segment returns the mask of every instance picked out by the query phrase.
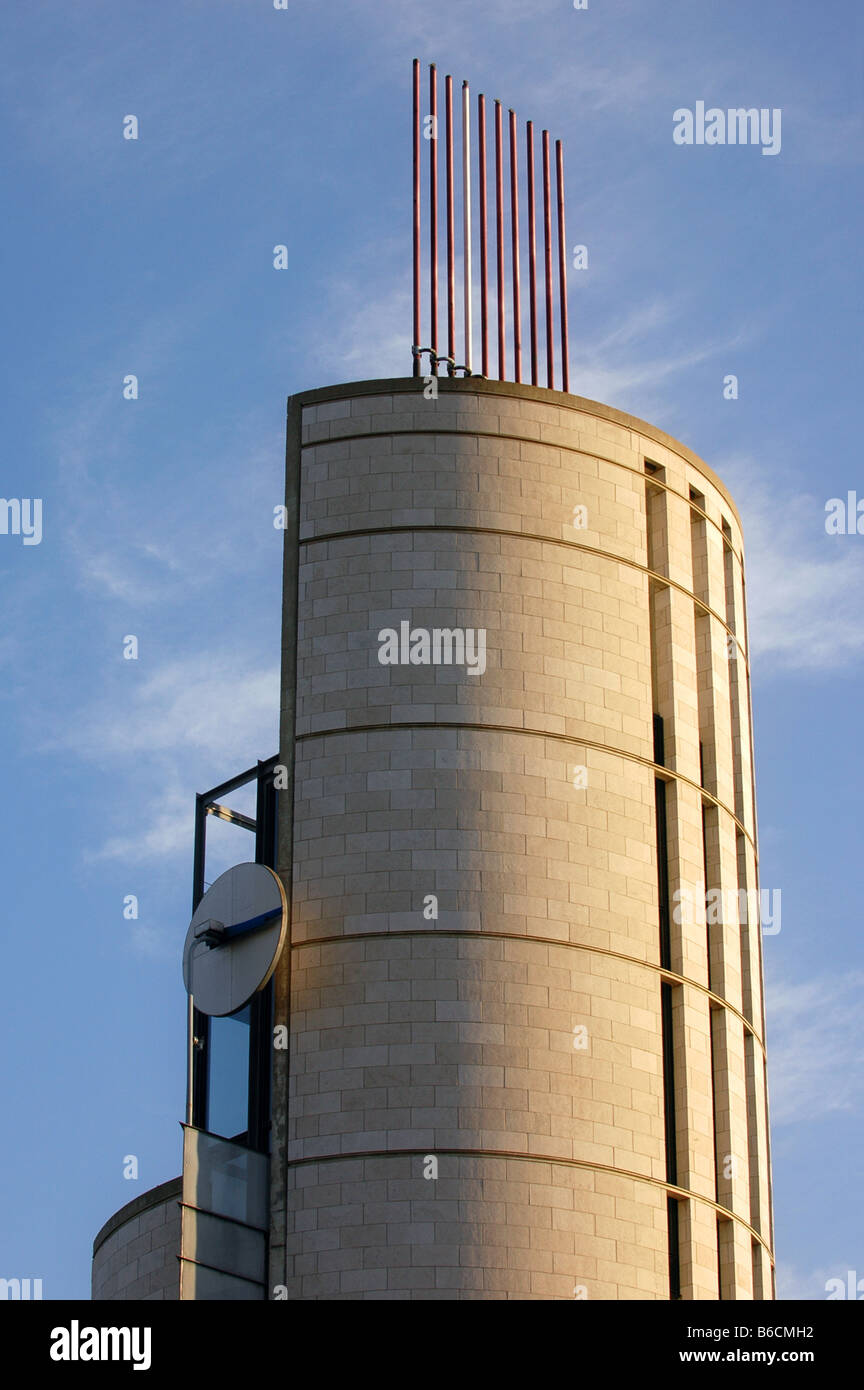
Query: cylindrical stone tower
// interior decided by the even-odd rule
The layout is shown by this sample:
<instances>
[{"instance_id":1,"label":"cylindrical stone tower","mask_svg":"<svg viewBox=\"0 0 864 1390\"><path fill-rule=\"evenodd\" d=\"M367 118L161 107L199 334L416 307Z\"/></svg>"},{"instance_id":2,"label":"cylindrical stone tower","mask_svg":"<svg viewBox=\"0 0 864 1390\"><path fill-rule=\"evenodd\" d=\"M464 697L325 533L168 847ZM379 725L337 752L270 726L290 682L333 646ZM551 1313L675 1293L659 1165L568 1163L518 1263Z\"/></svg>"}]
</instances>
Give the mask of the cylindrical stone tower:
<instances>
[{"instance_id":1,"label":"cylindrical stone tower","mask_svg":"<svg viewBox=\"0 0 864 1390\"><path fill-rule=\"evenodd\" d=\"M737 510L722 483L696 455L646 423L589 400L540 388L475 378L441 379L431 400L419 378L358 383L303 393L289 402L281 757L292 785L281 793L279 867L291 898L291 940L275 976L275 1023L289 1024L289 1049L275 1051L270 1281L293 1299L751 1299L773 1298L771 1208L755 817L742 541Z\"/></svg>"}]
</instances>

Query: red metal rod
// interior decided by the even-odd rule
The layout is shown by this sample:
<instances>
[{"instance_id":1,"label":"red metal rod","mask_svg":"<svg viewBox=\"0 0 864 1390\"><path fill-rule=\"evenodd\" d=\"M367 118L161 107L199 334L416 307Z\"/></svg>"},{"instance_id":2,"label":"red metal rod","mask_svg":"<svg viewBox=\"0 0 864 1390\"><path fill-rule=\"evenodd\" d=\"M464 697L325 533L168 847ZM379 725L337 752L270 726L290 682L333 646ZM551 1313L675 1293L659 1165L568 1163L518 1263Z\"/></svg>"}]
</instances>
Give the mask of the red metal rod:
<instances>
[{"instance_id":1,"label":"red metal rod","mask_svg":"<svg viewBox=\"0 0 864 1390\"><path fill-rule=\"evenodd\" d=\"M484 379L489 377L487 280L488 280L487 217L486 139L485 98L483 94L478 95L478 152L480 239L481 315L481 369Z\"/></svg>"},{"instance_id":2,"label":"red metal rod","mask_svg":"<svg viewBox=\"0 0 864 1390\"><path fill-rule=\"evenodd\" d=\"M502 124L502 110L500 101L495 100L495 166L496 188L496 231L497 253L497 311L498 333L498 378L504 381L506 372L505 353L504 266L503 221Z\"/></svg>"},{"instance_id":3,"label":"red metal rod","mask_svg":"<svg viewBox=\"0 0 864 1390\"><path fill-rule=\"evenodd\" d=\"M534 386L538 384L537 308L536 299L536 224L535 207L533 123L529 121L526 127L527 191L528 201L529 273L530 334L531 360L531 381Z\"/></svg>"},{"instance_id":4,"label":"red metal rod","mask_svg":"<svg viewBox=\"0 0 864 1390\"><path fill-rule=\"evenodd\" d=\"M544 202L545 294L546 324L547 387L554 388L554 348L553 337L554 331L552 281L551 212L550 185L550 162L549 133L544 129L542 136L543 188Z\"/></svg>"},{"instance_id":5,"label":"red metal rod","mask_svg":"<svg viewBox=\"0 0 864 1390\"><path fill-rule=\"evenodd\" d=\"M511 108L509 115L510 186L511 198L511 250L513 285L513 323L514 345L514 378L517 383L521 382L521 297L520 274L519 232L518 171L517 129L515 113Z\"/></svg>"},{"instance_id":6,"label":"red metal rod","mask_svg":"<svg viewBox=\"0 0 864 1390\"><path fill-rule=\"evenodd\" d=\"M448 365L448 373L452 375L452 366L455 361L455 285L454 252L455 232L454 209L454 173L452 76L446 75L445 80L446 170L447 305L448 355L452 361Z\"/></svg>"},{"instance_id":7,"label":"red metal rod","mask_svg":"<svg viewBox=\"0 0 864 1390\"><path fill-rule=\"evenodd\" d=\"M420 62L416 58L413 63L413 342L412 347L413 373L415 377L421 375L421 365L420 358L416 350L420 347L421 323L421 271L420 266L421 226L420 176Z\"/></svg>"},{"instance_id":8,"label":"red metal rod","mask_svg":"<svg viewBox=\"0 0 864 1390\"><path fill-rule=\"evenodd\" d=\"M438 349L438 300L437 195L437 76L435 64L430 66L430 114L432 118L430 136L430 306L431 313L430 342L433 355L431 370L434 375L438 375L437 353Z\"/></svg>"},{"instance_id":9,"label":"red metal rod","mask_svg":"<svg viewBox=\"0 0 864 1390\"><path fill-rule=\"evenodd\" d=\"M472 374L473 335L472 314L472 244L470 145L470 94L467 80L462 87L462 166L463 186L462 191L463 213L463 317L464 339L464 365L467 376Z\"/></svg>"},{"instance_id":10,"label":"red metal rod","mask_svg":"<svg viewBox=\"0 0 864 1390\"><path fill-rule=\"evenodd\" d=\"M560 318L560 326L562 361L562 390L569 392L569 354L566 264L566 245L564 199L563 147L561 140L556 140L558 238Z\"/></svg>"}]
</instances>

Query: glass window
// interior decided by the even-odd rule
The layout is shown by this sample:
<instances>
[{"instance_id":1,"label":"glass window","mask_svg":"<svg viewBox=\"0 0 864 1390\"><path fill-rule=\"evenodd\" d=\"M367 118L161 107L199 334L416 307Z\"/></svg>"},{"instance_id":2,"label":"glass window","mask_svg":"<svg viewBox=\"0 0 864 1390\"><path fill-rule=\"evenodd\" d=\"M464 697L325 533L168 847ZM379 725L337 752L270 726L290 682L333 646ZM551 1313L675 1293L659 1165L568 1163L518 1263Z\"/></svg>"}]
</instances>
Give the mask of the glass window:
<instances>
[{"instance_id":1,"label":"glass window","mask_svg":"<svg viewBox=\"0 0 864 1390\"><path fill-rule=\"evenodd\" d=\"M249 1004L231 1016L211 1018L209 1034L208 1113L207 1128L210 1132L229 1139L245 1135L248 1130L250 1031L251 1009Z\"/></svg>"}]
</instances>

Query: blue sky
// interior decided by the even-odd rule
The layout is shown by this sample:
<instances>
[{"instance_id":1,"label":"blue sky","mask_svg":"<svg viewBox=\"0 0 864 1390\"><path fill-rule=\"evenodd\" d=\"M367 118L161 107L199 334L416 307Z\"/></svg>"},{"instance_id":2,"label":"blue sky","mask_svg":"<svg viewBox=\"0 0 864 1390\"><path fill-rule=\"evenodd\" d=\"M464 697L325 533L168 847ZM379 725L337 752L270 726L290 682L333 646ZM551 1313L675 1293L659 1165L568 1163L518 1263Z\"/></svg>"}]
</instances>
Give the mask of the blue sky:
<instances>
[{"instance_id":1,"label":"blue sky","mask_svg":"<svg viewBox=\"0 0 864 1390\"><path fill-rule=\"evenodd\" d=\"M861 907L864 535L827 536L825 501L864 488L859 417L863 10L854 0L593 0L580 12L567 0L424 6L404 0L295 0L278 12L270 0L33 0L0 16L5 171L2 496L43 499L42 543L0 534L0 829L3 919L0 1276L42 1277L45 1298L88 1297L90 1241L120 1204L179 1171L186 1013L179 958L190 909L193 795L276 751L281 557L271 509L281 500L285 396L306 387L410 372L410 59L430 61L565 139L568 240L589 246L589 269L570 276L571 389L649 419L696 450L728 483L744 516L752 640L763 888L782 891L782 932L765 938L778 1266L781 1297L823 1298L826 1279L864 1271L864 1167ZM673 111L705 105L782 109L782 150L674 145ZM220 863L244 856L248 845L221 827ZM139 116L139 140L122 139L124 115ZM123 1180L124 1155L138 1156L139 1182ZM289 269L273 270L273 245L288 245ZM124 895L140 898L139 920L123 920ZM139 376L139 400L123 400L123 377ZM125 635L139 637L139 660L123 660ZM723 378L738 375L739 399L723 399Z\"/></svg>"}]
</instances>

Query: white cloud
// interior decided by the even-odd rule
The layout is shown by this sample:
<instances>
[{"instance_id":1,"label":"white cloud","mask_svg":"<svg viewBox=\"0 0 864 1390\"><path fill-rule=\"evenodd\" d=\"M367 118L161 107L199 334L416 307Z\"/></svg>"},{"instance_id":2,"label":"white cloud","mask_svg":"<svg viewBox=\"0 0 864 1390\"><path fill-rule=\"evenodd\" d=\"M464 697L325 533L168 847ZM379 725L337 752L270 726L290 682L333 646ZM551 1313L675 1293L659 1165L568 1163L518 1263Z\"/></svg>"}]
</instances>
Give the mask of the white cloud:
<instances>
[{"instance_id":1,"label":"white cloud","mask_svg":"<svg viewBox=\"0 0 864 1390\"><path fill-rule=\"evenodd\" d=\"M143 469L128 476L128 462L138 458L133 419L138 403L122 407L119 373L106 363L100 371L80 383L85 403L50 416L49 440L60 465L60 488L53 506L62 518L61 541L74 567L76 581L86 593L127 605L181 600L187 605L191 593L211 592L218 576L249 570L250 537L273 538L272 507L282 497L283 439L276 425L271 438L262 437L261 422L250 415L238 416L228 437L206 421L194 423L188 434L175 438L157 484ZM160 340L160 320L157 315L141 338L145 359ZM184 487L176 493L169 492L171 467L184 470ZM273 563L278 573L278 550L273 550ZM242 468L243 486L238 490L238 470ZM180 371L179 356L170 358Z\"/></svg>"},{"instance_id":2,"label":"white cloud","mask_svg":"<svg viewBox=\"0 0 864 1390\"><path fill-rule=\"evenodd\" d=\"M839 976L825 976L800 983L782 982L771 984L768 994L769 1037L768 1042L768 1071L772 1125L810 1123L818 1116L855 1110L864 1097L864 1034L860 1004L864 973L858 971Z\"/></svg>"},{"instance_id":3,"label":"white cloud","mask_svg":"<svg viewBox=\"0 0 864 1390\"><path fill-rule=\"evenodd\" d=\"M303 365L311 380L324 385L331 377L335 382L411 375L411 298L409 289L400 283L393 285L390 276L375 283L375 272L358 264L353 275L332 279L326 290L329 308L308 327ZM389 252L399 255L403 248L390 247ZM335 334L330 328L334 324L339 326ZM381 259L389 260L386 249Z\"/></svg>"},{"instance_id":4,"label":"white cloud","mask_svg":"<svg viewBox=\"0 0 864 1390\"><path fill-rule=\"evenodd\" d=\"M256 669L251 660L233 648L230 652L204 652L166 662L151 674L141 671L140 685L131 693L122 693L119 677L95 706L69 719L61 736L51 746L61 746L81 757L100 761L113 757L126 758L191 752L229 764L250 755L266 735L268 745L275 737L279 674L276 666Z\"/></svg>"},{"instance_id":5,"label":"white cloud","mask_svg":"<svg viewBox=\"0 0 864 1390\"><path fill-rule=\"evenodd\" d=\"M151 960L177 960L177 945L176 932L165 928L154 927L138 922L130 923L129 941L132 947L138 954Z\"/></svg>"},{"instance_id":6,"label":"white cloud","mask_svg":"<svg viewBox=\"0 0 864 1390\"><path fill-rule=\"evenodd\" d=\"M278 744L278 668L257 666L239 650L202 654L171 660L143 679L133 693L123 692L118 681L90 707L68 717L60 734L45 751L61 749L91 763L118 768L130 785L127 820L100 845L84 851L85 863L113 860L131 862L191 856L194 794L273 754Z\"/></svg>"},{"instance_id":7,"label":"white cloud","mask_svg":"<svg viewBox=\"0 0 864 1390\"><path fill-rule=\"evenodd\" d=\"M570 389L572 393L647 415L669 411L669 401L660 394L664 382L705 361L726 354L752 335L753 327L739 329L734 337L666 354L656 351L658 329L673 325L680 316L679 306L656 296L634 306L611 328L583 334L571 347ZM331 377L336 381L410 375L410 291L404 286L394 288L377 279L374 268L362 269L358 261L353 275L332 280L327 289L329 307L323 321L339 323L338 338L318 325L309 334L306 365L310 378L323 383ZM479 363L479 328L476 324L476 307L481 300L478 280L474 285L475 318L474 369ZM457 343L461 341L461 269L457 269ZM510 305L505 312L508 353L512 342ZM530 340L527 302L524 309L523 346ZM670 332L669 339L680 343L680 336ZM398 256L398 246L389 249Z\"/></svg>"},{"instance_id":8,"label":"white cloud","mask_svg":"<svg viewBox=\"0 0 864 1390\"><path fill-rule=\"evenodd\" d=\"M825 532L825 499L808 494L784 495L782 488L753 483L757 468L751 461L733 460L717 467L743 514L749 629L754 658L765 674L775 670L834 670L858 660L864 651L864 627L859 619L864 595L864 544L858 536L828 536Z\"/></svg>"},{"instance_id":9,"label":"white cloud","mask_svg":"<svg viewBox=\"0 0 864 1390\"><path fill-rule=\"evenodd\" d=\"M822 1267L806 1272L802 1271L795 1266L781 1261L777 1261L776 1272L777 1296L779 1300L800 1300L811 1301L826 1300L828 1296L827 1284L833 1279L840 1279L847 1287L847 1297L850 1270L855 1275L855 1264L845 1260L835 1260L830 1267ZM857 1282L857 1276L853 1282Z\"/></svg>"},{"instance_id":10,"label":"white cloud","mask_svg":"<svg viewBox=\"0 0 864 1390\"><path fill-rule=\"evenodd\" d=\"M659 388L669 377L676 376L727 349L728 343L694 349L670 356L656 355L652 357L642 352L626 358L608 351L610 363L604 366L602 344L594 351L582 349L571 361L570 388L573 393L645 416L670 413L661 402L666 400L659 394Z\"/></svg>"},{"instance_id":11,"label":"white cloud","mask_svg":"<svg viewBox=\"0 0 864 1390\"><path fill-rule=\"evenodd\" d=\"M93 863L109 860L128 862L165 858L181 854L191 859L193 844L193 791L182 792L175 788L148 799L144 805L135 808L140 820L138 827L131 833L111 836L100 848L84 852L84 863Z\"/></svg>"},{"instance_id":12,"label":"white cloud","mask_svg":"<svg viewBox=\"0 0 864 1390\"><path fill-rule=\"evenodd\" d=\"M795 132L790 154L797 163L814 163L824 168L828 166L860 165L864 124L860 111L840 111L834 106L818 108L818 104L804 100L786 105L783 112L784 127Z\"/></svg>"},{"instance_id":13,"label":"white cloud","mask_svg":"<svg viewBox=\"0 0 864 1390\"><path fill-rule=\"evenodd\" d=\"M147 544L138 543L133 539L117 541L112 549L85 536L83 529L72 524L65 539L78 569L78 579L83 588L108 599L119 600L125 604L143 604L167 597L176 586L170 580L180 578L186 586L195 581L195 570L190 564L185 568L178 563L176 554L186 554L178 548L174 555Z\"/></svg>"}]
</instances>

